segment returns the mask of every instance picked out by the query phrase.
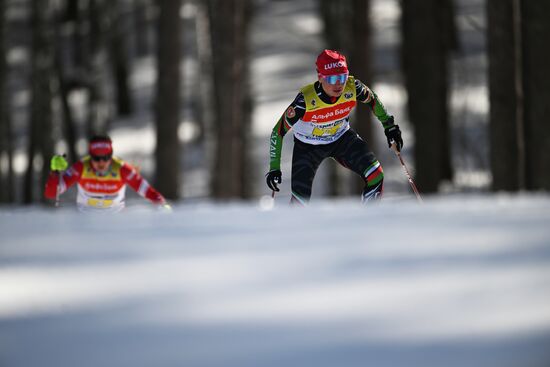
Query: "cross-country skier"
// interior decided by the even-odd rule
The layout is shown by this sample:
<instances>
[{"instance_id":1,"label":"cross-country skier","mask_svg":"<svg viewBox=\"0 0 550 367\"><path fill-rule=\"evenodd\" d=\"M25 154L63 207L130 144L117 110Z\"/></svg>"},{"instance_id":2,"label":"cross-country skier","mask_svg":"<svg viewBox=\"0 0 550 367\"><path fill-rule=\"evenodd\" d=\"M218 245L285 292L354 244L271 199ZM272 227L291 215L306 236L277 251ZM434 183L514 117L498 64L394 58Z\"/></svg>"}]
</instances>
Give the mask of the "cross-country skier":
<instances>
[{"instance_id":1,"label":"cross-country skier","mask_svg":"<svg viewBox=\"0 0 550 367\"><path fill-rule=\"evenodd\" d=\"M138 172L134 167L118 158L113 156L112 141L107 135L92 137L89 141L89 155L76 162L68 169L68 164L64 157L57 155L52 158L50 164L51 172L46 184L44 195L52 199L56 198L74 184L78 183L77 206L80 211L117 212L123 209L125 205L125 190L127 184L141 196L148 199L154 204L168 209L170 208L164 197L149 184Z\"/></svg>"},{"instance_id":2,"label":"cross-country skier","mask_svg":"<svg viewBox=\"0 0 550 367\"><path fill-rule=\"evenodd\" d=\"M350 128L349 117L357 102L368 104L382 125L390 147L393 142L399 151L402 147L403 143L399 126L395 124L393 116L389 115L376 94L359 80L350 75L345 56L334 50L324 50L318 57L316 62L318 81L303 87L274 127L270 139L270 169L266 176L267 185L271 190L279 191L278 185L282 180L280 165L283 137L292 128L294 136L294 146L292 159L291 190L292 194L291 203L306 204L310 199L313 180L318 167L325 158L331 157L347 168L352 170L364 179L365 185L362 195L362 202L368 202L380 198L383 191L383 171L379 162L364 140Z\"/></svg>"}]
</instances>

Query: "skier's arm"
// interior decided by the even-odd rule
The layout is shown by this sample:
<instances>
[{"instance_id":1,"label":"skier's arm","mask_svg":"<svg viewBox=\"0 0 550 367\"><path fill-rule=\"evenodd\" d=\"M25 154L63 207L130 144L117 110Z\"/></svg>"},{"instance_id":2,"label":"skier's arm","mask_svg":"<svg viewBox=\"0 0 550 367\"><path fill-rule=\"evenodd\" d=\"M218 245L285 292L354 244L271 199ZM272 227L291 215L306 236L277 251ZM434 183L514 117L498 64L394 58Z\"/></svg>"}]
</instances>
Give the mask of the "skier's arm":
<instances>
[{"instance_id":1,"label":"skier's arm","mask_svg":"<svg viewBox=\"0 0 550 367\"><path fill-rule=\"evenodd\" d=\"M166 201L164 197L148 183L148 181L141 176L136 169L129 164L128 163L124 163L121 168L121 176L124 182L129 186L141 196L149 200L155 204L162 205L166 203Z\"/></svg>"},{"instance_id":2,"label":"skier's arm","mask_svg":"<svg viewBox=\"0 0 550 367\"><path fill-rule=\"evenodd\" d=\"M388 114L384 106L375 93L360 81L355 79L357 100L364 103L368 103L371 107L375 115L382 124L388 143L388 147L392 147L392 144L396 144L397 150L400 151L403 146L403 140L401 136L401 132L399 126L394 123L394 117Z\"/></svg>"},{"instance_id":3,"label":"skier's arm","mask_svg":"<svg viewBox=\"0 0 550 367\"><path fill-rule=\"evenodd\" d=\"M305 104L303 94L299 93L295 99L286 110L284 114L279 118L272 131L270 138L270 171L276 170L280 170L281 152L282 151L283 139L285 135L292 127L305 113Z\"/></svg>"},{"instance_id":4,"label":"skier's arm","mask_svg":"<svg viewBox=\"0 0 550 367\"><path fill-rule=\"evenodd\" d=\"M286 127L284 121L284 116L281 116L272 131L270 139L270 171L276 170L280 170L280 166L282 147L284 135L288 132L289 128Z\"/></svg>"},{"instance_id":5,"label":"skier's arm","mask_svg":"<svg viewBox=\"0 0 550 367\"><path fill-rule=\"evenodd\" d=\"M394 121L393 116L389 115L385 107L376 94L369 88L359 80L355 78L355 85L356 89L357 101L368 104L377 118L382 124L385 129L393 125L394 125Z\"/></svg>"},{"instance_id":6,"label":"skier's arm","mask_svg":"<svg viewBox=\"0 0 550 367\"><path fill-rule=\"evenodd\" d=\"M79 161L75 163L68 169L59 174L59 172L55 171L50 172L50 173L45 186L44 195L47 198L52 199L56 198L58 188L60 195L66 191L79 180L83 169L83 163ZM61 176L61 181L58 180Z\"/></svg>"}]
</instances>

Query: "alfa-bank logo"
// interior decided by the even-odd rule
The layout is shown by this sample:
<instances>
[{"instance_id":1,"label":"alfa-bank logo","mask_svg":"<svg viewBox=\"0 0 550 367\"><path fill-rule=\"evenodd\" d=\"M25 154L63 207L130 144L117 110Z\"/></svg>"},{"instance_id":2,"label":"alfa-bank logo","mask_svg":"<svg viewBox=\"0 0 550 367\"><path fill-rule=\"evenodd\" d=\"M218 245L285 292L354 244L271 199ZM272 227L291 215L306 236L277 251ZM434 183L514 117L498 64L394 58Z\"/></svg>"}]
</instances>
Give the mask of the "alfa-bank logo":
<instances>
[{"instance_id":1,"label":"alfa-bank logo","mask_svg":"<svg viewBox=\"0 0 550 367\"><path fill-rule=\"evenodd\" d=\"M337 61L339 62L336 62L325 64L324 68L325 70L329 70L335 68L346 67L346 66L345 62L341 61Z\"/></svg>"},{"instance_id":2,"label":"alfa-bank logo","mask_svg":"<svg viewBox=\"0 0 550 367\"><path fill-rule=\"evenodd\" d=\"M333 117L341 117L341 115L345 114L349 114L349 111L350 113L352 107L349 106L342 109L336 109L333 111L328 111L327 113L323 114L314 114L311 118L318 121L326 120Z\"/></svg>"}]
</instances>

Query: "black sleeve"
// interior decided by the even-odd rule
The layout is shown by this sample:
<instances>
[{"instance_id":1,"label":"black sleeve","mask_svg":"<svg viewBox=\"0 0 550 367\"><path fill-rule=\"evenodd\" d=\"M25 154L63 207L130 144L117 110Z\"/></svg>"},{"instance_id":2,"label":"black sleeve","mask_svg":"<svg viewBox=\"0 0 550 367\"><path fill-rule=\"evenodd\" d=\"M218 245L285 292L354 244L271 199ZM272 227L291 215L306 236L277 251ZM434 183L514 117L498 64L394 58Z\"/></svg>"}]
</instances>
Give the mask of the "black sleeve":
<instances>
[{"instance_id":1,"label":"black sleeve","mask_svg":"<svg viewBox=\"0 0 550 367\"><path fill-rule=\"evenodd\" d=\"M363 83L358 79L355 79L356 97L356 98L358 102L367 103L371 101L372 99L372 93L370 89Z\"/></svg>"},{"instance_id":2,"label":"black sleeve","mask_svg":"<svg viewBox=\"0 0 550 367\"><path fill-rule=\"evenodd\" d=\"M302 92L300 92L286 110L284 116L285 121L289 126L293 126L298 120L304 116L306 108L304 97Z\"/></svg>"}]
</instances>

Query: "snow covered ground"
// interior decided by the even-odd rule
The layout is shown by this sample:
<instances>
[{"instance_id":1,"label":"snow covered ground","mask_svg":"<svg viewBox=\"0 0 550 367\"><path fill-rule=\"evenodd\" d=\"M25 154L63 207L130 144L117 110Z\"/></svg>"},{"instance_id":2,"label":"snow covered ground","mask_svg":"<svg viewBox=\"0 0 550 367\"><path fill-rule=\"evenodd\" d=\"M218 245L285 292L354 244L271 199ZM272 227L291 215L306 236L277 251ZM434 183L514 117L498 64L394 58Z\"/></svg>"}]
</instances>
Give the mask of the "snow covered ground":
<instances>
[{"instance_id":1,"label":"snow covered ground","mask_svg":"<svg viewBox=\"0 0 550 367\"><path fill-rule=\"evenodd\" d=\"M0 209L0 363L1 367L216 366L254 367L265 366L389 366L548 367L550 358L550 196L461 195L428 199L422 206L411 198L391 198L371 208L360 207L355 201L316 201L307 209L289 208L282 196L272 211L260 204L188 204L176 207L173 213L156 212L136 201L124 214L103 216L81 215L68 206L57 211L42 209Z\"/></svg>"}]
</instances>

